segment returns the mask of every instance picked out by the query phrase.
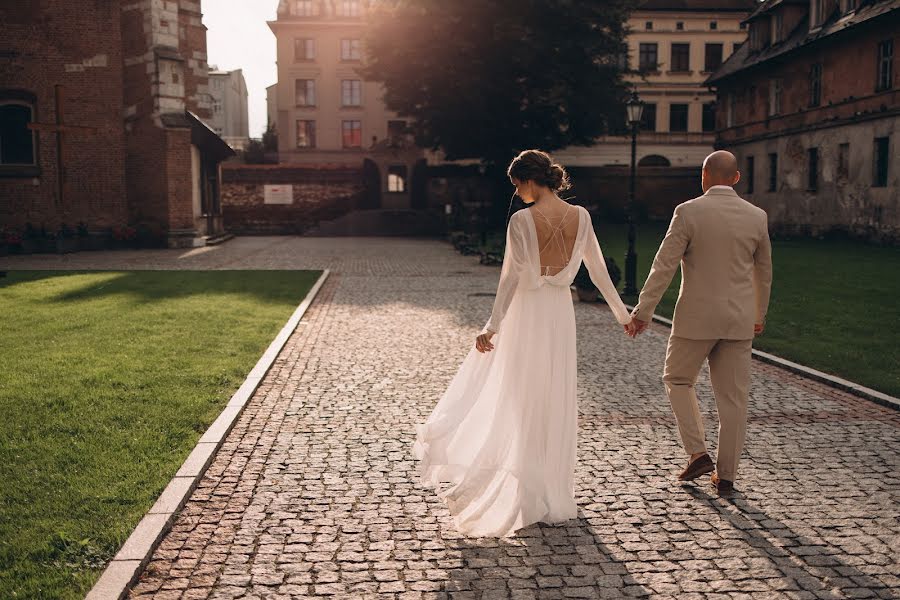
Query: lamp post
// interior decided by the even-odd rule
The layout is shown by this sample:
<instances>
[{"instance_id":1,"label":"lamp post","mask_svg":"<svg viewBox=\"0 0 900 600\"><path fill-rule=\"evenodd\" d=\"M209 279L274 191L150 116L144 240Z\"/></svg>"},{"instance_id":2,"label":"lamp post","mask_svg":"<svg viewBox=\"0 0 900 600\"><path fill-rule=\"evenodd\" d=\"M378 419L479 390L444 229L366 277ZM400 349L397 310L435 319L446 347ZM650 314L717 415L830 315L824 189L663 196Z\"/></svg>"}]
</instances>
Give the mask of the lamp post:
<instances>
[{"instance_id":1,"label":"lamp post","mask_svg":"<svg viewBox=\"0 0 900 600\"><path fill-rule=\"evenodd\" d=\"M636 233L634 219L634 202L636 178L636 143L638 128L641 122L644 103L638 97L637 92L633 91L631 97L626 103L626 119L631 131L631 163L628 201L626 210L628 226L628 247L625 262L625 287L623 291L623 296L635 297L639 294L636 285L636 268L637 258L635 247Z\"/></svg>"},{"instance_id":2,"label":"lamp post","mask_svg":"<svg viewBox=\"0 0 900 600\"><path fill-rule=\"evenodd\" d=\"M484 194L482 189L484 176L487 170L486 164L480 161L477 168L480 175L480 179L478 184L480 203L479 202L480 222L480 238L482 249L483 250L486 245L487 231L487 212Z\"/></svg>"}]
</instances>

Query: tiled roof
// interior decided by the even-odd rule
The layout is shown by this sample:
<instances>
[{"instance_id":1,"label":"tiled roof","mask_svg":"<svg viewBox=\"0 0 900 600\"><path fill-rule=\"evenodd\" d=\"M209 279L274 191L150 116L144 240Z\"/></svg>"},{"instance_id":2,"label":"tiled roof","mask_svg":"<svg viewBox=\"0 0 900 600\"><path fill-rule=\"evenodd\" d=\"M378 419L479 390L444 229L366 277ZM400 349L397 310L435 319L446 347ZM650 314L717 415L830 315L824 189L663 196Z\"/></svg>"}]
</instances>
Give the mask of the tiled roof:
<instances>
[{"instance_id":1,"label":"tiled roof","mask_svg":"<svg viewBox=\"0 0 900 600\"><path fill-rule=\"evenodd\" d=\"M706 85L714 85L719 81L750 68L787 54L801 47L816 43L827 37L878 18L900 18L900 0L864 0L854 13L840 15L836 12L822 27L810 32L808 24L808 17L804 17L784 41L767 47L758 52L751 52L749 41L745 43L724 62L717 71L706 80ZM781 0L774 0L772 4L781 2ZM771 7L764 7L765 11Z\"/></svg>"}]
</instances>

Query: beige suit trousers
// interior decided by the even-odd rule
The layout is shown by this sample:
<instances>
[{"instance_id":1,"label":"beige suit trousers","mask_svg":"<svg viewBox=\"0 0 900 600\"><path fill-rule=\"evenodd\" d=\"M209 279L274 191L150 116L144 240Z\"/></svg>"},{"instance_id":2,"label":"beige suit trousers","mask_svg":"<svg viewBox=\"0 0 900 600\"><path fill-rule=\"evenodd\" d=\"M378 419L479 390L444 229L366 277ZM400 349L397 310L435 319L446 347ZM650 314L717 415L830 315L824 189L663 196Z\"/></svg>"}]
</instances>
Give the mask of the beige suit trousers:
<instances>
[{"instance_id":1,"label":"beige suit trousers","mask_svg":"<svg viewBox=\"0 0 900 600\"><path fill-rule=\"evenodd\" d=\"M668 344L663 377L668 397L675 415L685 450L689 455L706 451L704 427L694 386L704 361L708 359L712 386L719 418L719 428L717 462L717 473L721 479L735 481L740 456L745 441L750 380L752 339L740 340L698 340L670 336Z\"/></svg>"}]
</instances>

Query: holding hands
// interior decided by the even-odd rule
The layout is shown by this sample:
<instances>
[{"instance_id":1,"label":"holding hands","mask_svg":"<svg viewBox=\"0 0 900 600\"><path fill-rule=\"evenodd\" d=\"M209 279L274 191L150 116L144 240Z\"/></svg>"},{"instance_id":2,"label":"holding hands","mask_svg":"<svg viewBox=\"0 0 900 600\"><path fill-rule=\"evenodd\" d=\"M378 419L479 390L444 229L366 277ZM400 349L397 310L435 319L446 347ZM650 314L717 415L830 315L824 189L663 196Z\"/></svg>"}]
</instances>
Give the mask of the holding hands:
<instances>
[{"instance_id":1,"label":"holding hands","mask_svg":"<svg viewBox=\"0 0 900 600\"><path fill-rule=\"evenodd\" d=\"M624 331L629 337L634 338L638 335L646 330L649 326L649 322L640 320L632 317L632 320L628 324L624 325Z\"/></svg>"}]
</instances>

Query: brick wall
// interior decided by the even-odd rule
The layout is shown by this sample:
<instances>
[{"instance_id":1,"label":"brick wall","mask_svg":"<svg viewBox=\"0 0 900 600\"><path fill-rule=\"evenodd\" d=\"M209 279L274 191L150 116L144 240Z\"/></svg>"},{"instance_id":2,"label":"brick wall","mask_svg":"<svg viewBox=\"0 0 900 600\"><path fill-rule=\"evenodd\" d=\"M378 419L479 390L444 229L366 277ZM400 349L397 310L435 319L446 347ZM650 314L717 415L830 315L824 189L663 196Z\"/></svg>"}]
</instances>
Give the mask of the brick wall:
<instances>
[{"instance_id":1,"label":"brick wall","mask_svg":"<svg viewBox=\"0 0 900 600\"><path fill-rule=\"evenodd\" d=\"M75 3L64 0L47 0L38 7L31 3L3 3L0 7L0 56L0 90L21 90L34 95L37 122L54 123L56 119L54 84L61 84L64 95L63 118L65 124L95 127L94 134L68 133L63 138L64 164L67 180L63 203L57 204L57 169L56 134L44 131L37 134L38 172L35 177L8 171L0 176L0 223L21 228L27 221L55 231L62 222L72 227L81 220L93 229L125 224L127 220L125 193L125 140L122 125L122 106L123 90L120 15L119 4L114 2Z\"/></svg>"},{"instance_id":2,"label":"brick wall","mask_svg":"<svg viewBox=\"0 0 900 600\"><path fill-rule=\"evenodd\" d=\"M277 165L242 165L232 163L223 165L222 204L225 228L229 232L240 234L300 234L318 223L336 218L351 211L359 205L363 191L362 170L353 168L312 166L296 167ZM264 204L264 185L289 184L293 186L293 204Z\"/></svg>"}]
</instances>

